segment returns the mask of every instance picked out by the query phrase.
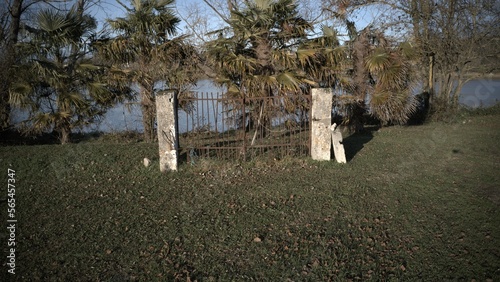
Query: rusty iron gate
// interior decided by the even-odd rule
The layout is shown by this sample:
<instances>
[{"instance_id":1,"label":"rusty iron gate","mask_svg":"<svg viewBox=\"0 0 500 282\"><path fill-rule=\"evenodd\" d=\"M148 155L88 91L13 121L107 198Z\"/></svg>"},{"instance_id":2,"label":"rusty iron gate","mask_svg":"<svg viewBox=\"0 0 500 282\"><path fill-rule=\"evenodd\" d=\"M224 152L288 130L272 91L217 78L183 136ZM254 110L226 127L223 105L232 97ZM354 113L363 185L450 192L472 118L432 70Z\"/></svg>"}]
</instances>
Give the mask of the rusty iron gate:
<instances>
[{"instance_id":1,"label":"rusty iron gate","mask_svg":"<svg viewBox=\"0 0 500 282\"><path fill-rule=\"evenodd\" d=\"M264 97L246 98L228 97L220 93L194 92L188 92L179 95L177 99L177 124L179 135L179 146L180 158L194 163L198 158L237 159L247 160L259 156L265 155L275 158L281 158L285 156L302 156L309 155L310 149L310 121L311 95L295 95Z\"/></svg>"}]
</instances>

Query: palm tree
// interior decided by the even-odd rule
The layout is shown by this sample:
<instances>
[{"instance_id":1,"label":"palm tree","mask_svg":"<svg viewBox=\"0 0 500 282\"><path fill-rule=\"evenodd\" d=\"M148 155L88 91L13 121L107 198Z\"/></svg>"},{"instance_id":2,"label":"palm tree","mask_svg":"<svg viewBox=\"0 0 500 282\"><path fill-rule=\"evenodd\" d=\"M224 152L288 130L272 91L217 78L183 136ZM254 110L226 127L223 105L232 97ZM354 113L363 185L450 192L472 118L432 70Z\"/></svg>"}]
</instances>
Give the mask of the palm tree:
<instances>
[{"instance_id":1,"label":"palm tree","mask_svg":"<svg viewBox=\"0 0 500 282\"><path fill-rule=\"evenodd\" d=\"M369 114L377 119L384 125L393 123L404 124L416 110L417 102L412 92L415 75L414 63L415 53L411 44L404 42L396 45L386 38L383 33L368 28L359 32L355 30L353 22L346 21L350 36L349 49L350 65L344 73L345 77L340 79L341 90L343 94L338 97L336 104L344 116L344 124L348 125L353 131L359 131L363 129L364 115Z\"/></svg>"},{"instance_id":2,"label":"palm tree","mask_svg":"<svg viewBox=\"0 0 500 282\"><path fill-rule=\"evenodd\" d=\"M394 47L385 44L380 44L372 50L365 63L366 67L373 81L371 82L372 90L369 105L370 113L385 125L390 123L401 124L405 124L415 111L417 106L417 101L414 95L414 84L416 76L414 67L415 57L414 47L409 42L403 42Z\"/></svg>"},{"instance_id":3,"label":"palm tree","mask_svg":"<svg viewBox=\"0 0 500 282\"><path fill-rule=\"evenodd\" d=\"M311 77L314 81L318 83L319 87L328 88L342 88L344 85L345 71L349 66L348 53L348 49L340 43L337 31L332 26L321 26L322 32L321 36L311 39L303 44L297 51L297 57L299 61L300 67L306 71L307 75Z\"/></svg>"},{"instance_id":4,"label":"palm tree","mask_svg":"<svg viewBox=\"0 0 500 282\"><path fill-rule=\"evenodd\" d=\"M376 117L383 123L404 123L415 109L415 103L412 98L411 91L413 69L410 45L405 44L395 47L381 34L371 30L357 31L354 27L354 23L344 19L350 35L350 41L342 46L334 28L326 26L322 28L323 36L311 38L312 25L299 16L295 2L291 0L256 0L243 2L240 6L231 4L231 17L227 20L228 28L214 32L220 36L208 44L207 53L217 73L217 82L226 87L229 96L245 98L307 93L312 86L328 87L335 88L341 95L337 106L344 115L344 122L357 131L363 129L363 116L368 113ZM264 127L269 121L275 109L271 107L266 110L266 104L261 102L258 106L247 101L246 108L251 108L254 119Z\"/></svg>"},{"instance_id":5,"label":"palm tree","mask_svg":"<svg viewBox=\"0 0 500 282\"><path fill-rule=\"evenodd\" d=\"M109 79L109 73L107 68L95 64L89 54L87 39L91 37L91 33L96 27L95 21L91 16L83 15L83 11L77 8L65 13L53 10L44 10L38 13L34 27L25 27L30 39L21 43L19 48L21 56L24 60L16 67L17 79L10 89L10 102L16 106L28 110L29 116L24 125L25 133L39 133L49 130L56 132L61 143L66 143L70 141L70 134L73 128L90 124L105 113L106 109L125 98L130 91L120 83Z\"/></svg>"},{"instance_id":6,"label":"palm tree","mask_svg":"<svg viewBox=\"0 0 500 282\"><path fill-rule=\"evenodd\" d=\"M297 6L293 0L257 0L244 2L241 8L236 5L230 5L231 18L227 20L229 27L215 32L220 34L218 38L208 43L207 54L217 74L216 82L226 87L228 96L243 98L279 96L292 93L303 94L308 86L317 84L309 78L303 69L297 56L301 57L304 65L307 61L306 57L313 60L314 55L307 52L297 52L307 40L307 36L312 27L306 20L299 16ZM269 122L274 109L264 102L254 103L247 99L247 108L253 109L253 121L261 125L261 131L265 133L263 129Z\"/></svg>"},{"instance_id":7,"label":"palm tree","mask_svg":"<svg viewBox=\"0 0 500 282\"><path fill-rule=\"evenodd\" d=\"M161 89L156 89L160 83L165 83L167 88L178 88L195 81L194 71L194 49L184 43L184 36L173 38L177 33L177 27L180 20L174 13L173 6L174 0L133 0L130 8L119 0L117 1L127 10L126 17L109 20L110 26L118 36L98 46L102 56L111 62L118 68L125 69L131 79L139 88L145 141L150 142L154 140L155 109L155 92Z\"/></svg>"}]
</instances>

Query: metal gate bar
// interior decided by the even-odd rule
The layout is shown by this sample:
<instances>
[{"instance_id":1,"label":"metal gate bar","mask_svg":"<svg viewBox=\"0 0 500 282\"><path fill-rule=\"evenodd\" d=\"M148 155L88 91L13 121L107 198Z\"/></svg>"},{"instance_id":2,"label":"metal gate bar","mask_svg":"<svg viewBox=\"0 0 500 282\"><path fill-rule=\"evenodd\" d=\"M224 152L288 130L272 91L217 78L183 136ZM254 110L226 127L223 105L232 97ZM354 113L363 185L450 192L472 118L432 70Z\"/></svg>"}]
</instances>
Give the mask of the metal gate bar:
<instances>
[{"instance_id":1,"label":"metal gate bar","mask_svg":"<svg viewBox=\"0 0 500 282\"><path fill-rule=\"evenodd\" d=\"M192 161L193 158L208 157L220 159L229 159L240 158L247 159L266 154L276 157L282 157L286 155L302 156L310 154L310 123L309 113L311 102L311 95L296 95L265 97L240 98L224 97L221 93L191 92L178 98L178 115L179 143L181 155L185 154L188 161ZM264 116L263 111L267 111Z\"/></svg>"}]
</instances>

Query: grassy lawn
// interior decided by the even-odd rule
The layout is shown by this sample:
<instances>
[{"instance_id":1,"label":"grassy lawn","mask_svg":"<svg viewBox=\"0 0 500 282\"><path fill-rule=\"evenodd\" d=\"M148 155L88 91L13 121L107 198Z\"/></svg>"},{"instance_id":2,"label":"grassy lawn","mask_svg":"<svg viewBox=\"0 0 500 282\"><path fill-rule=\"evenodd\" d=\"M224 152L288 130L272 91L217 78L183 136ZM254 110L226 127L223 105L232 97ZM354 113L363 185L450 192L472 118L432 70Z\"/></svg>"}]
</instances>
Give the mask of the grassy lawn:
<instances>
[{"instance_id":1,"label":"grassy lawn","mask_svg":"<svg viewBox=\"0 0 500 282\"><path fill-rule=\"evenodd\" d=\"M113 281L160 280L199 281L242 280L267 281L387 280L391 281L500 280L500 113L487 115L466 116L451 124L439 123L408 127L395 126L347 137L345 143L349 163L342 165L333 162L315 162L306 158L282 159L255 159L247 163L228 163L200 160L193 166L184 163L176 173L159 174L157 144L90 141L67 145L0 146L3 192L0 196L2 263L1 281L16 280L73 281L88 280ZM16 276L6 273L7 239L7 168L16 170L16 213L17 222ZM147 168L141 163L144 156L153 159L153 165Z\"/></svg>"}]
</instances>

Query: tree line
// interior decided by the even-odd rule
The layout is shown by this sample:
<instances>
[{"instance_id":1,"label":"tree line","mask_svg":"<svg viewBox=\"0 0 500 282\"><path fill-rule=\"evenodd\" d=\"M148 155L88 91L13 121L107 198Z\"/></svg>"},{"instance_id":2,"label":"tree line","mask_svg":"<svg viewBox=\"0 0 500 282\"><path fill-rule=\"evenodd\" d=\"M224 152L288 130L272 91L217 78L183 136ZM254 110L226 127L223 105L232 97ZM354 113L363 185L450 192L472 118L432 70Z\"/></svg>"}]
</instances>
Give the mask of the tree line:
<instances>
[{"instance_id":1,"label":"tree line","mask_svg":"<svg viewBox=\"0 0 500 282\"><path fill-rule=\"evenodd\" d=\"M0 122L2 134L15 129L27 134L54 132L61 143L69 143L72 129L95 123L116 103L134 100L139 101L142 111L145 141L150 142L155 139L155 94L167 88L177 89L182 93L202 77L208 77L228 91L225 95L236 97L295 96L308 93L312 87L330 87L336 92L333 105L346 125L353 130L362 130L367 115L384 124L404 124L418 112L424 117L441 117L454 114L459 107L458 98L462 86L469 80L491 72L499 72L499 5L494 0L413 0L407 1L385 0L322 0L312 1L276 0L203 0L206 9L211 9L216 19L208 17L199 7L191 6L188 16L180 15L173 0L132 0L126 3L116 0L125 12L123 17L106 19L107 24L100 28L90 11L102 3L98 0L76 0L68 3L46 0L8 0L0 8L0 62L3 67L0 71ZM257 126L267 127L272 117L274 109L263 102L248 104ZM366 27L360 28L357 20L361 13L368 10L384 11ZM20 125L10 124L11 109L24 109L29 115ZM286 111L295 112L300 104L295 101ZM179 30L182 23L187 25L186 33ZM217 27L208 23L215 21L221 24ZM414 95L420 89L421 95Z\"/></svg>"}]
</instances>

